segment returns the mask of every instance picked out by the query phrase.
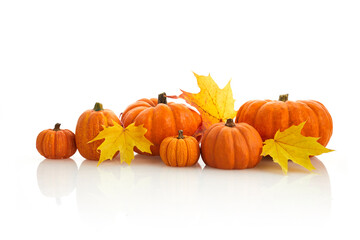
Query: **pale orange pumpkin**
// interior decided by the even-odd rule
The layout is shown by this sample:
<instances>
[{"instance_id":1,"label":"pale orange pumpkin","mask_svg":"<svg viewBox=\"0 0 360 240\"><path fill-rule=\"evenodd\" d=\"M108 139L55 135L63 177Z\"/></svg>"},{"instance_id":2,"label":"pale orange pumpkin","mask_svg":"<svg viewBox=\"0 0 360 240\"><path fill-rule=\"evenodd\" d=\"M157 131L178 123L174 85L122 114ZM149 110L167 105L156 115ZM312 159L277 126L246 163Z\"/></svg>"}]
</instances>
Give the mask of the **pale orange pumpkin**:
<instances>
[{"instance_id":1,"label":"pale orange pumpkin","mask_svg":"<svg viewBox=\"0 0 360 240\"><path fill-rule=\"evenodd\" d=\"M232 119L228 119L226 123L221 122L213 125L205 131L201 141L201 156L206 165L216 168L225 169L238 169L253 168L260 162L263 143L259 133L252 127L248 124L244 123L239 123L235 124Z\"/></svg>"},{"instance_id":2,"label":"pale orange pumpkin","mask_svg":"<svg viewBox=\"0 0 360 240\"><path fill-rule=\"evenodd\" d=\"M44 130L38 134L36 142L36 147L39 153L43 156L47 158L54 159L61 159L68 158L74 154L76 150L75 136L73 132L67 129L60 129L60 123L57 123L54 128L55 129L50 129Z\"/></svg>"},{"instance_id":3,"label":"pale orange pumpkin","mask_svg":"<svg viewBox=\"0 0 360 240\"><path fill-rule=\"evenodd\" d=\"M178 129L182 129L184 134L185 135L192 136L200 126L201 122L201 118L199 114L190 108L183 104L171 102L167 102L166 94L164 93L159 94L158 99L153 98L149 99L143 98L128 106L124 112L123 112L121 120L125 127L134 122L136 126L143 125L147 130L145 137L154 144L151 148L152 154L154 156L159 155L161 142L167 137L175 136L178 132ZM135 151L141 154L150 155L140 151L135 147Z\"/></svg>"},{"instance_id":4,"label":"pale orange pumpkin","mask_svg":"<svg viewBox=\"0 0 360 240\"><path fill-rule=\"evenodd\" d=\"M101 131L105 128L102 127L113 126L113 121L114 121L120 124L120 120L115 114L114 112L108 109L103 109L102 103L96 103L93 109L88 110L82 113L78 120L75 133L76 144L80 154L85 158L91 160L99 160L101 154L96 150L104 140L100 140L93 142L89 143L89 141L96 137L99 133Z\"/></svg>"},{"instance_id":5,"label":"pale orange pumpkin","mask_svg":"<svg viewBox=\"0 0 360 240\"><path fill-rule=\"evenodd\" d=\"M183 135L183 131L179 129L179 133L177 137L168 137L163 140L160 146L160 156L162 160L165 164L169 166L180 167L190 166L194 165L198 161L200 154L200 150L198 141L194 137L190 136Z\"/></svg>"},{"instance_id":6,"label":"pale orange pumpkin","mask_svg":"<svg viewBox=\"0 0 360 240\"><path fill-rule=\"evenodd\" d=\"M319 138L318 142L324 146L327 145L331 137L333 130L333 125L331 116L325 106L319 102L314 100L304 100L292 101L288 100L288 94L280 96L278 101L276 100L252 100L245 103L241 106L237 113L236 120L237 123L242 122L248 123L258 131L264 141L267 139L272 139L278 130L283 131L293 125L297 125L305 121L307 121L302 131L303 136L315 137Z\"/></svg>"}]
</instances>

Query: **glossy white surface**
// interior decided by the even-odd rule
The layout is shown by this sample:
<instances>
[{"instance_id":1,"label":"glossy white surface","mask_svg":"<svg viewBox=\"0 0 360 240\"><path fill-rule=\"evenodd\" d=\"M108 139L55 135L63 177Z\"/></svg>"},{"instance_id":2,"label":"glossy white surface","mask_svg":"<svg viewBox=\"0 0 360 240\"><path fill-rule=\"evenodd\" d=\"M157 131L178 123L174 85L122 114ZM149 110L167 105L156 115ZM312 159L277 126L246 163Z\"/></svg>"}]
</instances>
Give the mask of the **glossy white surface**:
<instances>
[{"instance_id":1,"label":"glossy white surface","mask_svg":"<svg viewBox=\"0 0 360 240\"><path fill-rule=\"evenodd\" d=\"M360 114L358 110L360 67L359 1L227 1L217 2L192 0L175 3L168 1L92 1L69 0L59 1L13 1L0 1L0 128L1 170L0 239L182 239L253 239L360 239L359 228L360 207L358 143ZM205 76L209 73L222 89L230 78L237 110L248 99L276 99L279 94L289 93L290 100L305 99L316 99L326 106L333 117L334 131L328 147L337 151L312 158L316 170L312 173L291 163L289 173L285 176L277 165L267 158L255 168L241 171L229 171L207 168L200 158L199 165L189 168L171 168L164 165L159 158L151 158L137 155L130 166L113 161L96 166L96 162L85 160L77 152L71 159L58 161L46 160L35 150L36 135L42 130L53 127L59 121L62 127L74 131L78 117L98 101L118 115L131 103L143 97L155 97L161 92L178 95L181 89L195 93L199 91L192 71Z\"/></svg>"}]
</instances>

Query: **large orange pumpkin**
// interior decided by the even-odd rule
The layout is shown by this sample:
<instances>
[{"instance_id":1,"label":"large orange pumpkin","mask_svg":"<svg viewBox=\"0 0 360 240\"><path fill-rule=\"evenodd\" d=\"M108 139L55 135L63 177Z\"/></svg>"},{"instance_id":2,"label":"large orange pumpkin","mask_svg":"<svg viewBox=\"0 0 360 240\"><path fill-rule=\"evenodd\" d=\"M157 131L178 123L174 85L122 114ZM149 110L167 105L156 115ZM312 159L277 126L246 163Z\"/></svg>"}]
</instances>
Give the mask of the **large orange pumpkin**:
<instances>
[{"instance_id":1,"label":"large orange pumpkin","mask_svg":"<svg viewBox=\"0 0 360 240\"><path fill-rule=\"evenodd\" d=\"M199 142L195 138L191 136L184 136L182 130L179 130L178 136L172 137L168 137L163 140L160 146L160 155L162 160L165 164L169 166L180 167L190 166L194 165L198 161L200 154Z\"/></svg>"},{"instance_id":2,"label":"large orange pumpkin","mask_svg":"<svg viewBox=\"0 0 360 240\"><path fill-rule=\"evenodd\" d=\"M242 169L255 167L260 162L263 143L259 133L251 126L245 123L239 123L235 124L232 119L228 119L226 123L221 122L213 125L206 130L201 141L201 156L206 165L216 168L225 169Z\"/></svg>"},{"instance_id":3,"label":"large orange pumpkin","mask_svg":"<svg viewBox=\"0 0 360 240\"><path fill-rule=\"evenodd\" d=\"M328 145L333 129L332 119L328 111L323 104L314 100L308 100L288 101L288 94L280 96L278 101L274 100L254 100L244 103L237 112L236 122L244 122L249 124L255 128L259 133L264 141L267 139L272 139L278 130L282 131L293 125L297 125L305 121L306 121L302 133L304 136L319 137L318 142L324 146Z\"/></svg>"},{"instance_id":4,"label":"large orange pumpkin","mask_svg":"<svg viewBox=\"0 0 360 240\"><path fill-rule=\"evenodd\" d=\"M88 110L81 114L78 120L75 133L76 144L80 154L85 158L91 160L99 160L100 154L97 149L104 140L100 140L93 142L87 143L99 134L99 132L103 130L103 126L113 126L113 121L114 121L120 124L119 118L115 114L114 112L108 109L103 109L102 103L96 103L93 109Z\"/></svg>"},{"instance_id":5,"label":"large orange pumpkin","mask_svg":"<svg viewBox=\"0 0 360 240\"><path fill-rule=\"evenodd\" d=\"M73 132L67 129L60 129L60 123L57 123L53 129L42 130L37 137L36 143L36 147L39 153L43 156L47 158L54 159L61 159L68 158L73 155L76 151L75 136Z\"/></svg>"},{"instance_id":6,"label":"large orange pumpkin","mask_svg":"<svg viewBox=\"0 0 360 240\"><path fill-rule=\"evenodd\" d=\"M136 126L144 124L143 125L147 130L145 137L154 144L151 148L152 156L159 155L160 143L167 137L173 136L177 135L179 129L183 130L184 135L193 135L199 127L201 123L201 118L199 114L186 106L187 105L171 102L167 103L166 93L163 93L158 95L158 99L153 98L149 99L143 98L128 106L124 112L123 112L121 120L125 127L134 122ZM135 151L141 154L149 155L149 154L141 152L135 147Z\"/></svg>"}]
</instances>

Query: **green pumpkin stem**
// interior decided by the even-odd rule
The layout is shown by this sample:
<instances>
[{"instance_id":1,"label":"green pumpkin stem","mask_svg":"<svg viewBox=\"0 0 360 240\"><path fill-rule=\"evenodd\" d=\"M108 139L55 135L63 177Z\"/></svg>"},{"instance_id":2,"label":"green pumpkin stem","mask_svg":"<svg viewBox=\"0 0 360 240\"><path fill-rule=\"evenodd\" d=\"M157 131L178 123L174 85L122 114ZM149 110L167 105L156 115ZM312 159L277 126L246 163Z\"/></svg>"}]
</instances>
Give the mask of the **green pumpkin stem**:
<instances>
[{"instance_id":1,"label":"green pumpkin stem","mask_svg":"<svg viewBox=\"0 0 360 240\"><path fill-rule=\"evenodd\" d=\"M290 94L284 94L279 96L279 101L283 101L284 102L288 101L288 95Z\"/></svg>"},{"instance_id":2,"label":"green pumpkin stem","mask_svg":"<svg viewBox=\"0 0 360 240\"><path fill-rule=\"evenodd\" d=\"M177 139L184 139L183 132L183 130L179 130L178 132L178 136Z\"/></svg>"},{"instance_id":3,"label":"green pumpkin stem","mask_svg":"<svg viewBox=\"0 0 360 240\"><path fill-rule=\"evenodd\" d=\"M54 128L53 131L59 131L60 130L60 126L61 124L60 123L56 123Z\"/></svg>"},{"instance_id":4,"label":"green pumpkin stem","mask_svg":"<svg viewBox=\"0 0 360 240\"><path fill-rule=\"evenodd\" d=\"M226 124L225 122L225 126L230 127L235 127L235 123L234 123L233 119L227 119Z\"/></svg>"},{"instance_id":5,"label":"green pumpkin stem","mask_svg":"<svg viewBox=\"0 0 360 240\"><path fill-rule=\"evenodd\" d=\"M93 110L96 111L100 111L104 110L103 107L103 105L101 103L97 102L96 102L94 107Z\"/></svg>"},{"instance_id":6,"label":"green pumpkin stem","mask_svg":"<svg viewBox=\"0 0 360 240\"><path fill-rule=\"evenodd\" d=\"M166 93L164 92L158 95L158 104L162 103L163 104L167 104L167 102Z\"/></svg>"}]
</instances>

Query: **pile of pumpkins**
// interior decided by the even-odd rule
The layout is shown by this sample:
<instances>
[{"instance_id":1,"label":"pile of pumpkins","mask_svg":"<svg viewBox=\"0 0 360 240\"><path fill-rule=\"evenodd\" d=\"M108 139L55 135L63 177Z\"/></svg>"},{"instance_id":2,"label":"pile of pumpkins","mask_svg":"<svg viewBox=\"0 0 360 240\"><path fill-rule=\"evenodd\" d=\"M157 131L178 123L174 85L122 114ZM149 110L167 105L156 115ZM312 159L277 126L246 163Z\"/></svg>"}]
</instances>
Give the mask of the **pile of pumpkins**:
<instances>
[{"instance_id":1,"label":"pile of pumpkins","mask_svg":"<svg viewBox=\"0 0 360 240\"><path fill-rule=\"evenodd\" d=\"M56 124L54 129L48 129L41 132L37 137L36 146L40 154L47 158L56 159L69 158L78 150L83 157L90 160L99 160L100 154L97 149L104 140L87 143L103 130L103 126L112 126L114 121L126 127L130 124L143 125L147 130L145 137L153 143L151 150L152 154L144 153L134 147L134 151L140 154L155 156L159 155L166 165L181 167L194 165L201 155L205 164L211 167L223 169L243 169L255 167L260 161L263 141L273 138L278 130L282 131L293 125L297 125L305 121L307 121L302 131L303 136L319 137L318 142L324 146L328 143L332 134L332 119L328 111L322 103L312 100L288 101L288 95L281 95L279 100L254 100L244 103L238 111L235 121L228 119L224 122L217 123L206 129L199 141L193 136L202 124L201 115L184 104L167 102L166 94L162 93L156 98L149 99L143 98L128 106L122 114L120 120L113 111L103 108L102 104L96 103L93 109L88 110L81 114L77 123L75 134L68 129L60 130L60 124Z\"/></svg>"}]
</instances>

